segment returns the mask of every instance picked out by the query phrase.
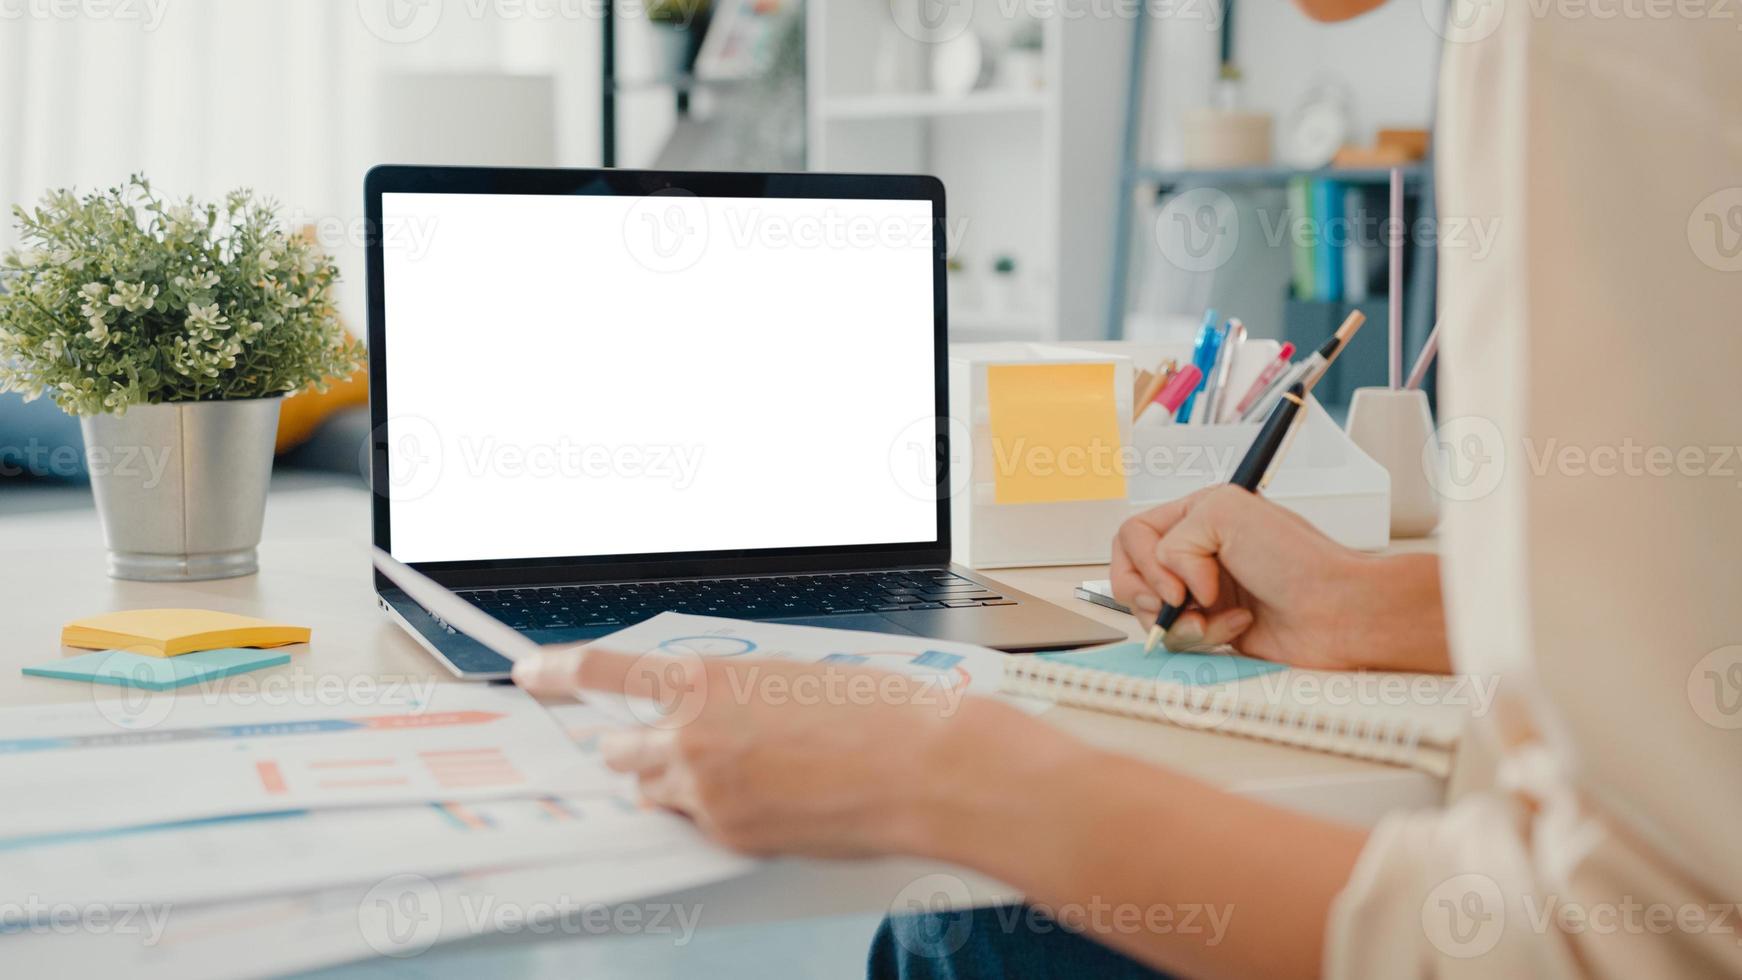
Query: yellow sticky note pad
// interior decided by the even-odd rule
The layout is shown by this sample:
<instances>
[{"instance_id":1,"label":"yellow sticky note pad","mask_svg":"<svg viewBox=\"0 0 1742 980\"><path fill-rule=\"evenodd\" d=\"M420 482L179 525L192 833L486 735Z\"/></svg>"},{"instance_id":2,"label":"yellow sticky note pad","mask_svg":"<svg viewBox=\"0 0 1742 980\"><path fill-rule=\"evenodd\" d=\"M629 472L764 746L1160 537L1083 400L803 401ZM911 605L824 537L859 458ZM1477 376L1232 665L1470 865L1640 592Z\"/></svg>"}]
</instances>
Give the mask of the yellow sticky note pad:
<instances>
[{"instance_id":1,"label":"yellow sticky note pad","mask_svg":"<svg viewBox=\"0 0 1742 980\"><path fill-rule=\"evenodd\" d=\"M995 502L1005 504L1121 499L1127 495L1114 386L1115 369L1112 363L1036 363L988 365L987 396L992 440Z\"/></svg>"},{"instance_id":2,"label":"yellow sticky note pad","mask_svg":"<svg viewBox=\"0 0 1742 980\"><path fill-rule=\"evenodd\" d=\"M309 642L310 629L212 610L190 609L136 609L95 616L67 624L62 630L62 644L72 647L103 650L125 650L144 655L166 657L198 651L229 648L266 648Z\"/></svg>"}]
</instances>

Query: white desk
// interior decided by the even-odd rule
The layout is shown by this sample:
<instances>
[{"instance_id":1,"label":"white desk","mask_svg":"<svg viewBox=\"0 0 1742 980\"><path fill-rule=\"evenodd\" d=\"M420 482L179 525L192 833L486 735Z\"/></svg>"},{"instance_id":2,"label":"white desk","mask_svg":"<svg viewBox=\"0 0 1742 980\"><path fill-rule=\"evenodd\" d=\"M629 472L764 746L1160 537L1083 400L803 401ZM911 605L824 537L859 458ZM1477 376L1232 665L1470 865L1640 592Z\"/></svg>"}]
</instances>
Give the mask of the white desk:
<instances>
[{"instance_id":1,"label":"white desk","mask_svg":"<svg viewBox=\"0 0 1742 980\"><path fill-rule=\"evenodd\" d=\"M305 624L313 628L313 643L289 665L235 679L258 686L267 673L283 673L282 683L311 684L366 677L383 682L453 678L380 613L373 599L368 559L368 497L361 491L334 489L275 494L269 504L259 575L218 582L167 584L112 581L106 577L100 532L92 510L0 518L0 595L5 597L7 643L0 645L0 706L125 696L123 690L23 676L20 668L54 657L62 623L98 612L130 607L199 606ZM1228 790L1362 825L1391 809L1434 805L1444 792L1441 783L1422 773L1257 742L1058 707L1043 717L1090 742L1181 770ZM848 863L782 860L744 877L670 897L710 910L703 927L886 910L901 889L937 866L915 861ZM1072 598L1071 589L1082 579L1106 577L1104 567L1007 570L993 575L1011 585L1138 635L1131 618ZM979 900L1012 897L1001 885L962 874Z\"/></svg>"}]
</instances>

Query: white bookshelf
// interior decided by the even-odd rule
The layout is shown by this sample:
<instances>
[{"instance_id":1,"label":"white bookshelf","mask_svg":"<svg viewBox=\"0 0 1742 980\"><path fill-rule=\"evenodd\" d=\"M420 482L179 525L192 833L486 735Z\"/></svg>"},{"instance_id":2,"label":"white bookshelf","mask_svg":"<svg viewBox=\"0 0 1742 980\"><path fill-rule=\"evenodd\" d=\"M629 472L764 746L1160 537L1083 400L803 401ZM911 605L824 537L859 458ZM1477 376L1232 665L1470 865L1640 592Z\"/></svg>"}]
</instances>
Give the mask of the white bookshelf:
<instances>
[{"instance_id":1,"label":"white bookshelf","mask_svg":"<svg viewBox=\"0 0 1742 980\"><path fill-rule=\"evenodd\" d=\"M1041 18L1040 87L1002 83L996 75L988 86L958 97L931 91L924 78L932 47L893 29L892 5L937 0L809 0L807 7L807 112L809 167L814 170L935 174L945 182L952 257L966 266L967 284L951 273L951 338L963 340L1096 338L1104 334L1111 277L1112 230L1119 184L1121 137L1133 24L1129 18L1084 16ZM968 26L992 52L1003 52L1027 5L975 4ZM878 86L878 61L889 44L904 46L902 57L920 68L906 83L891 90ZM1009 289L998 284L991 267L1000 255L1014 258L1018 273Z\"/></svg>"}]
</instances>

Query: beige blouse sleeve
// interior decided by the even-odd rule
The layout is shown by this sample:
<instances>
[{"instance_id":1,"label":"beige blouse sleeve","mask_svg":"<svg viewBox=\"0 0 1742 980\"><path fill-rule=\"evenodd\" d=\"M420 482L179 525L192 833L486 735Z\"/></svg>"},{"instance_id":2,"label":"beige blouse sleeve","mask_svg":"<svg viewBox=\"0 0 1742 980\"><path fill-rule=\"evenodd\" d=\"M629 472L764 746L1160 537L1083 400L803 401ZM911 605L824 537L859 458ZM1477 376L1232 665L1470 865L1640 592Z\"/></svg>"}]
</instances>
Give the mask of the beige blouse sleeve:
<instances>
[{"instance_id":1,"label":"beige blouse sleeve","mask_svg":"<svg viewBox=\"0 0 1742 980\"><path fill-rule=\"evenodd\" d=\"M1441 531L1449 631L1459 670L1498 677L1501 696L1465 751L1489 749L1499 758L1495 784L1434 812L1394 817L1378 827L1334 909L1327 938L1326 973L1354 977L1742 976L1742 570L1742 195L1742 15L1715 3L1642 0L1456 0L1442 75L1438 144L1443 335L1439 436L1451 455Z\"/></svg>"}]
</instances>

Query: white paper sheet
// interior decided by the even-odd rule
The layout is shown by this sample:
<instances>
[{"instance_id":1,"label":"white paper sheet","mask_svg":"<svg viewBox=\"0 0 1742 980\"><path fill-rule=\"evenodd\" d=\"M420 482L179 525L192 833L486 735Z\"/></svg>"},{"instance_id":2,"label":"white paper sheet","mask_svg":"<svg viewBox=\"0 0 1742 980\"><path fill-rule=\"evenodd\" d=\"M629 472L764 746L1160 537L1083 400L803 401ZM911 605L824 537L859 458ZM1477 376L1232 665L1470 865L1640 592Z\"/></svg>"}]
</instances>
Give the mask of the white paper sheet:
<instances>
[{"instance_id":1,"label":"white paper sheet","mask_svg":"<svg viewBox=\"0 0 1742 980\"><path fill-rule=\"evenodd\" d=\"M984 647L912 636L749 621L668 612L595 641L591 645L616 651L640 654L658 653L680 657L765 658L798 662L854 664L934 679L942 688L991 695L1000 689L1003 659L1009 655Z\"/></svg>"},{"instance_id":2,"label":"white paper sheet","mask_svg":"<svg viewBox=\"0 0 1742 980\"><path fill-rule=\"evenodd\" d=\"M0 710L0 786L6 786L7 804L0 808L0 840L284 810L498 798L596 790L606 775L601 766L584 758L537 702L514 688L444 683L390 702L357 704L346 698L252 699L245 703L217 694L154 700L164 711L123 712L110 700Z\"/></svg>"},{"instance_id":3,"label":"white paper sheet","mask_svg":"<svg viewBox=\"0 0 1742 980\"><path fill-rule=\"evenodd\" d=\"M545 864L528 868L436 878L413 873L308 893L192 907L107 908L102 923L15 928L0 938L0 964L7 976L126 977L130 980L196 980L276 976L375 956L414 957L437 943L492 933L593 934L633 921L633 932L681 937L705 923L705 909L654 902L635 907L634 900L669 893L738 875L755 866L751 860L725 852L693 837L686 844L663 843L649 850L626 844L618 857ZM629 902L632 919L609 907Z\"/></svg>"},{"instance_id":4,"label":"white paper sheet","mask_svg":"<svg viewBox=\"0 0 1742 980\"><path fill-rule=\"evenodd\" d=\"M88 905L111 903L187 905L274 893L298 892L412 872L433 876L491 867L614 856L645 848L688 843L697 835L687 820L671 814L643 809L628 798L570 796L276 814L76 837L59 844L0 850L0 878L12 893L36 896L43 904Z\"/></svg>"},{"instance_id":5,"label":"white paper sheet","mask_svg":"<svg viewBox=\"0 0 1742 980\"><path fill-rule=\"evenodd\" d=\"M186 905L275 893L299 892L411 872L432 875L540 862L616 856L645 847L688 844L698 836L686 819L639 806L631 776L604 775L595 793L533 798L275 813L65 835L53 841L0 842L0 878L12 893L37 896L44 906L128 903ZM598 732L622 726L590 705L574 704L554 708L550 714L588 757L595 756Z\"/></svg>"},{"instance_id":6,"label":"white paper sheet","mask_svg":"<svg viewBox=\"0 0 1742 980\"><path fill-rule=\"evenodd\" d=\"M757 863L709 844L682 817L634 805L632 779L609 775L596 793L563 797L319 811L83 835L58 843L0 849L0 876L10 894L30 896L28 906L6 906L0 930L0 966L7 975L108 976L170 980L281 975L373 956L412 957L438 943L497 932L590 934L622 928L683 938L700 925L701 909L633 901L721 880L751 870ZM555 705L548 715L594 765L597 734L623 724L594 705Z\"/></svg>"},{"instance_id":7,"label":"white paper sheet","mask_svg":"<svg viewBox=\"0 0 1742 980\"><path fill-rule=\"evenodd\" d=\"M646 710L605 699L544 709L514 690L442 685L426 703L317 711L196 703L144 728L122 728L88 705L0 712L0 785L36 787L1 815L0 880L34 895L45 909L72 908L107 921L57 930L47 918L11 923L0 939L0 963L21 975L115 975L182 980L283 974L375 955L413 955L435 943L549 921L554 914L665 893L741 874L755 863L705 843L683 819L629 807L630 784L601 767L593 751L599 732L648 717ZM944 705L966 693L997 694L1004 655L990 649L918 638L667 614L607 637L599 645L632 653L769 658L878 667L932 679ZM414 773L428 751L471 752L496 748L527 778L521 788L471 786L447 793L431 773L372 800L363 787L321 786L320 760L383 759ZM15 835L96 830L129 824L286 809L259 779L258 764L276 762L296 805L320 808L373 802L421 804L344 809L23 843ZM533 797L537 784L569 786L559 805L575 818L543 823L549 803ZM431 711L499 714L489 722L410 724ZM9 740L63 738L75 744L29 749ZM361 719L397 719L339 728L313 723Z\"/></svg>"},{"instance_id":8,"label":"white paper sheet","mask_svg":"<svg viewBox=\"0 0 1742 980\"><path fill-rule=\"evenodd\" d=\"M925 690L940 711L953 715L966 695L996 697L1030 714L1041 714L1052 706L1046 701L1001 692L1004 662L1010 655L986 647L911 636L750 621L667 612L592 642L590 646L650 657L643 669L659 671L657 656L784 660L798 663L851 665L891 671L932 681ZM651 703L597 693L584 693L594 706L621 720L663 726L682 720L673 713L694 709L698 703L687 701L656 707ZM801 691L771 686L764 692L772 698L839 697L846 699L864 696L864 691L821 685ZM738 678L739 691L755 692L758 678Z\"/></svg>"}]
</instances>

